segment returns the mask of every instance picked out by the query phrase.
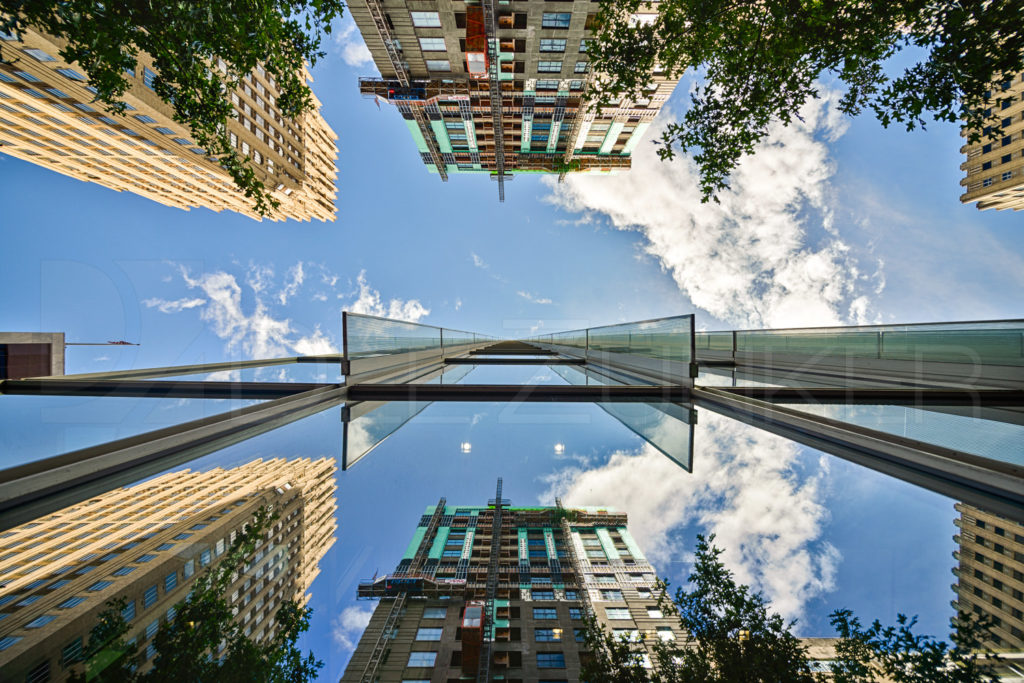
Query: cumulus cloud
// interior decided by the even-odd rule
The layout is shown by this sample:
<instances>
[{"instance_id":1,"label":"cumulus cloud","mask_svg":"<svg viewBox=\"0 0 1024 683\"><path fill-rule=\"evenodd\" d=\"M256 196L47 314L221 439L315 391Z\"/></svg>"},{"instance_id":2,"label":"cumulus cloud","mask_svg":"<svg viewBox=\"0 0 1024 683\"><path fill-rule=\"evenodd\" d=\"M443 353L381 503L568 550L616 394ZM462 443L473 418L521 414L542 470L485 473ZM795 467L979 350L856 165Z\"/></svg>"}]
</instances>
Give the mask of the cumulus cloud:
<instances>
[{"instance_id":1,"label":"cumulus cloud","mask_svg":"<svg viewBox=\"0 0 1024 683\"><path fill-rule=\"evenodd\" d=\"M542 304L552 304L553 302L550 298L535 296L529 292L521 290L517 291L517 295L533 303Z\"/></svg>"},{"instance_id":2,"label":"cumulus cloud","mask_svg":"<svg viewBox=\"0 0 1024 683\"><path fill-rule=\"evenodd\" d=\"M163 313L175 313L184 310L198 307L206 304L206 299L198 298L184 298L176 300L166 300L157 298L144 299L142 303L149 308L156 308Z\"/></svg>"},{"instance_id":3,"label":"cumulus cloud","mask_svg":"<svg viewBox=\"0 0 1024 683\"><path fill-rule=\"evenodd\" d=\"M336 617L332 621L332 636L337 646L343 650L354 650L363 632L369 623L373 613L372 606L365 607L359 606L351 606L346 608Z\"/></svg>"},{"instance_id":4,"label":"cumulus cloud","mask_svg":"<svg viewBox=\"0 0 1024 683\"><path fill-rule=\"evenodd\" d=\"M732 188L720 195L720 203L700 203L697 168L684 157L671 162L659 161L653 144L642 144L634 154L632 171L612 177L572 175L562 185L547 181L553 192L548 200L567 211L582 212L584 221L604 216L616 229L638 231L646 238L642 248L662 265L693 304L719 319L741 327L772 327L832 324L845 321L868 322L870 300L861 290L871 291L874 276L863 273L834 226L834 201L829 182L834 170L827 144L844 134L846 122L836 108L837 93L826 93L825 98L809 102L789 127L778 124L753 156L743 160L731 179ZM662 120L647 133L648 140L657 138L673 117L666 111ZM821 227L813 242L808 228Z\"/></svg>"},{"instance_id":5,"label":"cumulus cloud","mask_svg":"<svg viewBox=\"0 0 1024 683\"><path fill-rule=\"evenodd\" d=\"M392 298L386 304L382 301L380 293L367 284L365 269L359 273L357 280L358 290L358 298L346 309L351 312L416 322L429 314L430 310L422 305L420 301L416 299L403 300L398 298Z\"/></svg>"},{"instance_id":6,"label":"cumulus cloud","mask_svg":"<svg viewBox=\"0 0 1024 683\"><path fill-rule=\"evenodd\" d=\"M340 28L334 32L335 45L343 61L351 67L363 67L373 63L373 58L354 22L350 17L346 16Z\"/></svg>"},{"instance_id":7,"label":"cumulus cloud","mask_svg":"<svg viewBox=\"0 0 1024 683\"><path fill-rule=\"evenodd\" d=\"M305 274L303 266L303 262L299 261L296 265L289 269L287 282L278 294L278 300L282 305L286 305L288 299L296 293L305 280Z\"/></svg>"},{"instance_id":8,"label":"cumulus cloud","mask_svg":"<svg viewBox=\"0 0 1024 683\"><path fill-rule=\"evenodd\" d=\"M824 459L814 477L797 473L798 445L782 438L706 411L701 413L701 429L694 445L694 474L689 474L648 444L636 452L615 452L604 466L591 469L571 467L546 477L547 491L540 500L547 503L559 495L567 505L611 505L630 514L630 530L655 567L663 570L669 562L689 556L691 549L682 547L680 536L692 524L699 528L691 530L716 534L716 544L725 549L724 560L740 581L764 592L774 609L788 618L799 618L809 600L835 589L835 578L840 556L836 548L821 538L829 515L823 503Z\"/></svg>"}]
</instances>

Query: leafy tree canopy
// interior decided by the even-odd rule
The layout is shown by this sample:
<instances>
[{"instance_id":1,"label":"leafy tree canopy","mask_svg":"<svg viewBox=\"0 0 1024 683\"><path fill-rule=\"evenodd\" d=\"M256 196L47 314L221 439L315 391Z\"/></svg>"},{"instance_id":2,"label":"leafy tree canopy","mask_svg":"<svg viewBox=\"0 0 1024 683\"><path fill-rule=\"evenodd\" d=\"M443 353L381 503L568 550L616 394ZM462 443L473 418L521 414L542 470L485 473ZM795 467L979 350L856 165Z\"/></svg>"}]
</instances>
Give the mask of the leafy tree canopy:
<instances>
[{"instance_id":1,"label":"leafy tree canopy","mask_svg":"<svg viewBox=\"0 0 1024 683\"><path fill-rule=\"evenodd\" d=\"M140 674L137 647L124 641L130 627L121 614L126 604L123 598L112 600L91 632L81 658L85 670L73 672L70 680L76 683L182 683L194 681L215 681L229 683L302 683L315 680L322 663L310 653L304 656L295 645L298 636L308 628L311 611L286 600L280 605L273 619L276 630L273 637L257 642L249 639L235 619L225 593L276 519L266 508L260 508L253 519L237 537L222 559L197 576L187 597L176 605L173 619L162 621L152 643L156 651L153 668Z\"/></svg>"},{"instance_id":2,"label":"leafy tree canopy","mask_svg":"<svg viewBox=\"0 0 1024 683\"><path fill-rule=\"evenodd\" d=\"M960 614L953 622L952 644L913 633L914 620L899 614L897 627L884 627L877 621L865 630L849 610L837 610L830 618L839 636L829 678L812 670L805 646L791 633L794 625L771 611L762 595L737 582L719 558L723 551L713 545L713 537L698 536L693 573L689 578L689 590L679 589L671 602L663 590L660 605L664 614L677 613L681 628L690 636L687 642L656 640L651 647L651 667L645 667L642 653L647 649L644 636L629 642L609 633L592 617L588 619L585 638L590 653L584 661L581 679L594 683L796 683L875 683L883 680L894 683L994 683L999 679L993 669L1000 661L981 645L990 637L991 621Z\"/></svg>"},{"instance_id":3,"label":"leafy tree canopy","mask_svg":"<svg viewBox=\"0 0 1024 683\"><path fill-rule=\"evenodd\" d=\"M0 31L21 37L28 27L68 42L59 52L66 61L79 63L96 92L94 100L117 114L126 111L123 99L131 84L127 73L138 73L140 55L149 55L156 76L151 86L157 95L172 106L175 120L189 127L197 144L220 163L244 194L253 199L256 212L266 215L279 204L232 145L226 127L234 109L229 95L238 88L241 79L260 66L274 79L278 93L276 104L283 117L296 117L314 106L303 75L304 64L314 65L325 53L321 50L321 34L329 30L332 19L342 16L343 0L127 0L112 2L101 0L0 0ZM215 67L222 62L226 67L223 71Z\"/></svg>"},{"instance_id":4,"label":"leafy tree canopy","mask_svg":"<svg viewBox=\"0 0 1024 683\"><path fill-rule=\"evenodd\" d=\"M593 96L599 105L609 105L624 96L640 98L657 66L674 79L692 68L704 78L692 91L690 105L679 122L668 124L659 143L659 156L664 160L675 157L675 146L692 153L699 172L704 202L728 187L728 178L742 157L753 153L773 122L791 123L805 102L818 96L822 80L836 79L844 90L837 108L851 117L869 109L885 127L896 122L910 130L925 126L927 119L965 123L972 142L980 139L986 126L999 127L1000 88L1024 71L1024 24L1020 20L1020 3L988 0L669 0L661 0L655 22L638 22L635 17L645 0L602 0L596 35L589 48L595 79ZM897 55L912 63L901 71L889 60Z\"/></svg>"}]
</instances>

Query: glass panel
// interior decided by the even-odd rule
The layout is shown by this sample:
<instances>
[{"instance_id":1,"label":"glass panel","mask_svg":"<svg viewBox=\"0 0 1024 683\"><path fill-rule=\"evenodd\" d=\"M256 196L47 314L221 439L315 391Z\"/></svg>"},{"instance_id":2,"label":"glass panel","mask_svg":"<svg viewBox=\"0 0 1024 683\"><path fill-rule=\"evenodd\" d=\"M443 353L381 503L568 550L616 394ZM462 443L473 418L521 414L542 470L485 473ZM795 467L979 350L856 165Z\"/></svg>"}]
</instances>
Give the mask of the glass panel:
<instances>
[{"instance_id":1,"label":"glass panel","mask_svg":"<svg viewBox=\"0 0 1024 683\"><path fill-rule=\"evenodd\" d=\"M343 381L339 363L292 363L290 364L216 371L214 372L151 378L155 380L214 381L259 382L337 383Z\"/></svg>"},{"instance_id":2,"label":"glass panel","mask_svg":"<svg viewBox=\"0 0 1024 683\"><path fill-rule=\"evenodd\" d=\"M691 358L691 335L692 315L658 320L609 326L588 329L589 350L636 355L657 359L689 362Z\"/></svg>"},{"instance_id":3,"label":"glass panel","mask_svg":"<svg viewBox=\"0 0 1024 683\"><path fill-rule=\"evenodd\" d=\"M0 452L0 469L7 468L64 453L253 405L261 401L226 399L178 399L123 397L86 397L2 395L0 399L0 429L4 445Z\"/></svg>"},{"instance_id":4,"label":"glass panel","mask_svg":"<svg viewBox=\"0 0 1024 683\"><path fill-rule=\"evenodd\" d=\"M698 353L703 350L714 351L724 351L731 352L732 348L732 331L718 331L714 332L695 332L695 347Z\"/></svg>"},{"instance_id":5,"label":"glass panel","mask_svg":"<svg viewBox=\"0 0 1024 683\"><path fill-rule=\"evenodd\" d=\"M432 326L356 314L346 313L344 335L346 357L352 359L441 348L441 329Z\"/></svg>"},{"instance_id":6,"label":"glass panel","mask_svg":"<svg viewBox=\"0 0 1024 683\"><path fill-rule=\"evenodd\" d=\"M890 326L870 326L851 328L816 328L781 330L739 331L736 338L737 351L786 353L902 360L1024 366L1024 321L1010 320L992 322Z\"/></svg>"}]
</instances>

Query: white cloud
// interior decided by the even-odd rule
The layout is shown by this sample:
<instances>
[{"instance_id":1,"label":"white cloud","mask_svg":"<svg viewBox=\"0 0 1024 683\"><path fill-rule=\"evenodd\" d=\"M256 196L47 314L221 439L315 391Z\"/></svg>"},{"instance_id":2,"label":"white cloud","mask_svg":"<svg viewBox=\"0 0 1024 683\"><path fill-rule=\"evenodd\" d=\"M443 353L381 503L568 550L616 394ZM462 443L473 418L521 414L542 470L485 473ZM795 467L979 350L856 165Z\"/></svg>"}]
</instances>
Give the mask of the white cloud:
<instances>
[{"instance_id":1,"label":"white cloud","mask_svg":"<svg viewBox=\"0 0 1024 683\"><path fill-rule=\"evenodd\" d=\"M540 297L535 296L526 291L520 290L516 292L518 296L524 298L533 303L542 304L552 304L553 302L550 298Z\"/></svg>"},{"instance_id":2,"label":"white cloud","mask_svg":"<svg viewBox=\"0 0 1024 683\"><path fill-rule=\"evenodd\" d=\"M723 558L738 580L764 592L774 609L788 618L799 618L809 600L835 589L835 574L841 555L821 537L829 515L822 501L823 474L799 476L795 467L800 448L790 441L703 410L699 438L694 444L694 474L689 474L648 444L637 453L615 452L604 466L593 469L568 468L545 478L550 488L541 498L543 503L559 495L567 505L611 505L628 513L630 529L654 566L663 571L669 562L689 557L692 549L682 547L677 537L691 523L716 536L715 544L726 549ZM820 470L828 466L822 459Z\"/></svg>"},{"instance_id":3,"label":"white cloud","mask_svg":"<svg viewBox=\"0 0 1024 683\"><path fill-rule=\"evenodd\" d=\"M741 327L772 327L833 324L847 319L866 323L871 302L861 290L871 290L874 277L861 272L847 244L837 235L833 223L834 203L829 181L835 170L826 143L844 134L845 121L835 108L837 95L829 92L824 99L808 103L801 111L802 121L772 126L770 138L758 147L756 154L743 160L731 179L732 189L720 195L721 204L700 202L697 169L686 157L670 162L659 161L653 144L642 144L634 154L632 171L613 177L571 175L563 185L545 180L553 190L549 200L566 210L583 213L583 222L602 213L616 229L638 231L645 237L644 251L657 259L692 303L719 319ZM646 137L655 140L672 117L668 112ZM807 228L822 226L813 245Z\"/></svg>"},{"instance_id":4,"label":"white cloud","mask_svg":"<svg viewBox=\"0 0 1024 683\"><path fill-rule=\"evenodd\" d=\"M373 64L372 55L365 43L355 23L350 17L346 16L342 21L341 27L334 32L335 44L343 61L351 67L360 67Z\"/></svg>"},{"instance_id":5,"label":"white cloud","mask_svg":"<svg viewBox=\"0 0 1024 683\"><path fill-rule=\"evenodd\" d=\"M294 295L305 280L305 273L303 267L303 263L300 261L288 271L288 280L283 288L278 294L278 300L282 305L286 305L288 298Z\"/></svg>"},{"instance_id":6,"label":"white cloud","mask_svg":"<svg viewBox=\"0 0 1024 683\"><path fill-rule=\"evenodd\" d=\"M316 301L320 301L322 302L327 301L327 297L326 293L318 292L313 295L312 300Z\"/></svg>"},{"instance_id":7,"label":"white cloud","mask_svg":"<svg viewBox=\"0 0 1024 683\"><path fill-rule=\"evenodd\" d=\"M324 355L328 354L339 353L339 349L335 345L332 340L323 333L319 325L316 325L312 334L298 339L292 346L293 350L299 355Z\"/></svg>"},{"instance_id":8,"label":"white cloud","mask_svg":"<svg viewBox=\"0 0 1024 683\"><path fill-rule=\"evenodd\" d=\"M457 298L454 307L455 311L459 311L461 308L463 304L461 298Z\"/></svg>"},{"instance_id":9,"label":"white cloud","mask_svg":"<svg viewBox=\"0 0 1024 683\"><path fill-rule=\"evenodd\" d=\"M356 301L346 308L351 312L372 315L413 322L417 322L430 313L430 309L423 306L419 300L415 299L404 300L396 298L390 299L387 304L383 303L379 292L368 285L364 270L359 273L357 280L359 293Z\"/></svg>"},{"instance_id":10,"label":"white cloud","mask_svg":"<svg viewBox=\"0 0 1024 683\"><path fill-rule=\"evenodd\" d=\"M99 356L94 358L94 362L104 362L112 360L113 359L109 356L105 355L104 355Z\"/></svg>"},{"instance_id":11,"label":"white cloud","mask_svg":"<svg viewBox=\"0 0 1024 683\"><path fill-rule=\"evenodd\" d=\"M174 313L204 305L207 301L201 298L184 298L176 300L166 300L158 298L150 298L142 301L144 305L150 308L156 308L163 313Z\"/></svg>"},{"instance_id":12,"label":"white cloud","mask_svg":"<svg viewBox=\"0 0 1024 683\"><path fill-rule=\"evenodd\" d=\"M489 267L487 263L478 255L474 252L471 252L470 255L472 260L475 267L483 269L487 269Z\"/></svg>"},{"instance_id":13,"label":"white cloud","mask_svg":"<svg viewBox=\"0 0 1024 683\"><path fill-rule=\"evenodd\" d=\"M359 639L369 623L373 613L373 607L349 606L342 611L339 615L332 620L332 636L338 647L343 650L353 650L358 643Z\"/></svg>"}]
</instances>

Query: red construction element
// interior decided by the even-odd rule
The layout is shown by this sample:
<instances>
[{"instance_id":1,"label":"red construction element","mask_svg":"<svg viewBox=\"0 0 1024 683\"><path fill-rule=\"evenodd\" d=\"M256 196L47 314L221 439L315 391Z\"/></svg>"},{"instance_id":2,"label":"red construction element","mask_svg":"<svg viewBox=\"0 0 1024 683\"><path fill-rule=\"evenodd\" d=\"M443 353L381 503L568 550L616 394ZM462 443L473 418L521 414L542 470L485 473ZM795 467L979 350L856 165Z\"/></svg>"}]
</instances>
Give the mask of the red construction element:
<instances>
[{"instance_id":1,"label":"red construction element","mask_svg":"<svg viewBox=\"0 0 1024 683\"><path fill-rule=\"evenodd\" d=\"M489 63L488 56L488 46L486 28L482 5L467 5L466 22L466 67L470 77L478 79L487 79Z\"/></svg>"},{"instance_id":2,"label":"red construction element","mask_svg":"<svg viewBox=\"0 0 1024 683\"><path fill-rule=\"evenodd\" d=\"M468 601L464 611L461 629L462 647L462 670L464 675L476 675L480 662L480 657L483 639L484 605L483 601Z\"/></svg>"}]
</instances>

